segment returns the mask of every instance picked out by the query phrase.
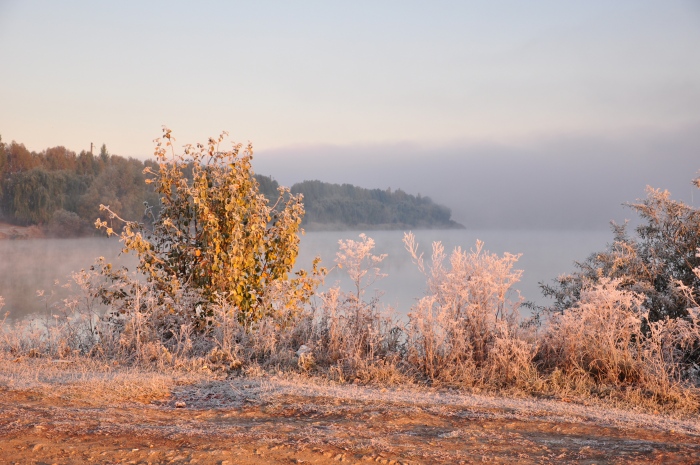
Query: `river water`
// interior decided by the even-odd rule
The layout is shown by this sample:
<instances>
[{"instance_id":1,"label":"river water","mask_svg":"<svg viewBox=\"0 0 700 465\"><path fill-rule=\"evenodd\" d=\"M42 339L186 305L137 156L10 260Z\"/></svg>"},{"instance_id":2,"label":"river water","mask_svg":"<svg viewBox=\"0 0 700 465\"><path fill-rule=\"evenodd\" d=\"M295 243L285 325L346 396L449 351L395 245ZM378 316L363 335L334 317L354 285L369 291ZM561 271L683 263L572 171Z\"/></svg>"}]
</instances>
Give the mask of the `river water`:
<instances>
[{"instance_id":1,"label":"river water","mask_svg":"<svg viewBox=\"0 0 700 465\"><path fill-rule=\"evenodd\" d=\"M5 306L0 313L0 321L6 310L12 319L45 312L47 304L67 297L70 291L61 286L69 280L71 272L89 268L98 256L102 256L116 265L124 265L133 270L137 260L131 256L119 256L121 245L118 240L104 238L0 240L0 295L5 299ZM430 257L432 241L441 241L448 253L458 245L467 250L473 248L478 238L485 243L484 249L494 253L523 253L515 268L525 270L522 279L516 287L526 299L541 304L548 303L540 294L538 283L550 281L559 275L573 270L573 260L584 260L589 254L603 249L613 236L609 231L553 231L457 230L415 230L416 240L426 257ZM375 253L389 255L381 264L381 271L388 275L367 291L372 294L376 291L383 293L380 301L395 308L399 314L406 314L417 298L421 297L425 289L425 279L412 262L402 243L403 231L371 231L366 234L375 241ZM320 256L325 267L332 268L340 239L359 240L359 232L349 231L309 232L302 236L298 267L309 268L314 255ZM326 278L325 287L337 284L350 291L350 282L342 270L334 269ZM43 290L43 297L37 296L38 290Z\"/></svg>"}]
</instances>

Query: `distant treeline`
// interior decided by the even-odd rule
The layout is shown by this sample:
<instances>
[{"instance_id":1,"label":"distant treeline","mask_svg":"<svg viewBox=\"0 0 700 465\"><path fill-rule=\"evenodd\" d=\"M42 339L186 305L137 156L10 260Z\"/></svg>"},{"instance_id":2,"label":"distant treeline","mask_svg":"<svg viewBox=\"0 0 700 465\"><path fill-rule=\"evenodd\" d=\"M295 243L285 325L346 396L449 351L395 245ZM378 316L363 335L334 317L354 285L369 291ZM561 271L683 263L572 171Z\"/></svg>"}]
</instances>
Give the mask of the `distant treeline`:
<instances>
[{"instance_id":1,"label":"distant treeline","mask_svg":"<svg viewBox=\"0 0 700 465\"><path fill-rule=\"evenodd\" d=\"M98 209L100 204L108 205L124 218L144 221L145 203L156 205L159 199L150 185L146 184L143 170L146 164L155 164L151 161L142 162L136 159L110 155L103 144L98 156L84 150L78 154L63 147L53 147L38 153L28 151L23 144L13 142L5 144L0 142L0 217L5 221L20 225L42 225L51 236L74 236L92 233L96 229L92 225L97 218L105 214Z\"/></svg>"},{"instance_id":2,"label":"distant treeline","mask_svg":"<svg viewBox=\"0 0 700 465\"><path fill-rule=\"evenodd\" d=\"M151 185L145 183L144 166L157 167L153 160L142 161L109 154L104 144L97 156L82 150L79 154L62 147L53 147L40 152L31 152L18 142L4 143L0 140L0 220L19 225L41 225L48 234L55 236L76 236L93 233L95 219L105 216L99 209L100 204L108 205L124 219L149 222L146 205L157 209L158 198ZM448 208L434 203L430 198L410 195L400 190L365 189L346 184L341 185L312 181L306 181L291 186L292 193L303 193L306 212L304 223L311 227L346 228L354 227L373 228L423 227L430 228L452 228L461 226L450 219L451 212ZM256 175L262 193L269 198L276 198L278 183L270 177Z\"/></svg>"}]
</instances>

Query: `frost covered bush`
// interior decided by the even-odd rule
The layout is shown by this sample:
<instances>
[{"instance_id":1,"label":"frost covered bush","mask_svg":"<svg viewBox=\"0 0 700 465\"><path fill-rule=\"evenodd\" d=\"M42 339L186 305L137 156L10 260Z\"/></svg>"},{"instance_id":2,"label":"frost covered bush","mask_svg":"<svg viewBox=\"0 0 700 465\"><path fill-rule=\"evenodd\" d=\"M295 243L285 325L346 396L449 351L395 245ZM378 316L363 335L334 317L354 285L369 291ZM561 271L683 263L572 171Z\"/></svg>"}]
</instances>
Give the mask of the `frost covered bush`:
<instances>
[{"instance_id":1,"label":"frost covered bush","mask_svg":"<svg viewBox=\"0 0 700 465\"><path fill-rule=\"evenodd\" d=\"M700 367L697 362L700 357L700 307L696 297L700 291L700 287L693 288L680 281L676 284L690 306L686 310L687 316L683 318L671 318L667 316L662 320L648 321L644 347L644 353L645 361L644 380L653 394L665 402L687 403L687 397L691 396L695 397L694 402L698 403L700 396L696 389L700 386ZM700 279L700 267L694 267L692 272ZM694 388L691 395L687 388Z\"/></svg>"},{"instance_id":2,"label":"frost covered bush","mask_svg":"<svg viewBox=\"0 0 700 465\"><path fill-rule=\"evenodd\" d=\"M509 294L513 285L519 281L522 271L513 269L519 256L506 253L503 257L483 251L483 242L477 241L475 248L467 252L457 247L449 257L449 267L445 265L446 254L440 241L433 244L432 263L429 269L426 268L413 235L409 233L404 236L405 245L419 269L427 278L427 294L419 301L409 315L407 350L407 362L425 376L434 381L462 384L509 384L522 382L535 374L532 363L535 347L532 341L525 340L519 322L520 296L511 301Z\"/></svg>"},{"instance_id":3,"label":"frost covered bush","mask_svg":"<svg viewBox=\"0 0 700 465\"><path fill-rule=\"evenodd\" d=\"M689 309L689 317L650 321L643 296L625 289L621 280L602 279L599 283L592 283L584 287L577 303L563 312L554 314L546 327L538 357L543 370L553 379L560 375L558 381L560 389L580 389L603 392L614 390L635 403L676 404L677 408L694 410L698 408L697 368L687 355L700 347L700 322L697 309Z\"/></svg>"},{"instance_id":4,"label":"frost covered bush","mask_svg":"<svg viewBox=\"0 0 700 465\"><path fill-rule=\"evenodd\" d=\"M681 319L666 319L648 323L647 335L644 340L643 351L644 362L642 376L643 386L658 403L669 403L696 410L700 401L700 394L697 389L700 385L700 368L693 360L697 359L696 353L700 348L700 309L696 308L688 309L689 317Z\"/></svg>"},{"instance_id":5,"label":"frost covered bush","mask_svg":"<svg viewBox=\"0 0 700 465\"><path fill-rule=\"evenodd\" d=\"M643 298L635 293L619 289L620 281L607 279L582 290L579 301L564 312L552 316L546 329L540 354L543 366L552 369L556 368L569 375L590 376L595 382L615 384L639 380L643 369L642 346L643 341L642 324L647 312L642 308Z\"/></svg>"},{"instance_id":6,"label":"frost covered bush","mask_svg":"<svg viewBox=\"0 0 700 465\"><path fill-rule=\"evenodd\" d=\"M647 188L647 197L629 205L640 218L640 224L631 235L625 225L613 225L614 239L607 249L590 255L585 261L576 264L578 270L573 273L559 277L553 284L543 286L544 294L555 299L553 309L561 312L576 304L581 297L582 289L589 283L597 283L604 279L617 279L623 288L644 296L643 306L649 311L649 320L654 321L670 318L682 318L688 316L687 309L691 304L689 297L696 299L700 297L700 279L692 270L700 264L700 258L696 254L700 241L700 210L682 202L673 200L668 191ZM682 292L680 286L684 286L689 292Z\"/></svg>"},{"instance_id":7,"label":"frost covered bush","mask_svg":"<svg viewBox=\"0 0 700 465\"><path fill-rule=\"evenodd\" d=\"M606 250L593 254L584 262L576 264L578 271L559 277L555 284L543 286L544 295L555 298L554 304L544 312L553 315L538 358L545 370L555 369L552 374L566 373L564 385L575 380L615 386L628 393L635 392L647 401L682 405L695 410L700 404L698 371L700 362L700 335L697 309L700 296L700 256L697 252L700 245L700 210L670 198L669 192L647 187L647 197L629 205L642 219L634 234L629 234L625 226L612 225L616 237ZM700 177L693 183L700 188Z\"/></svg>"}]
</instances>

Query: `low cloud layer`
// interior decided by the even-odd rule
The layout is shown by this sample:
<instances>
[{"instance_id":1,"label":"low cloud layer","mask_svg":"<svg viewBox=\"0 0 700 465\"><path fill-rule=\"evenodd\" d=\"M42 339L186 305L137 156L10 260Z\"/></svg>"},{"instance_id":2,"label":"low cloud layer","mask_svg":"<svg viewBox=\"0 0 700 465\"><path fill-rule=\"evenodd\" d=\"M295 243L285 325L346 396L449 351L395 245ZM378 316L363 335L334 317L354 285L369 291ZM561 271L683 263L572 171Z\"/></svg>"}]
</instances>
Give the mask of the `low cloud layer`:
<instances>
[{"instance_id":1,"label":"low cloud layer","mask_svg":"<svg viewBox=\"0 0 700 465\"><path fill-rule=\"evenodd\" d=\"M700 204L700 191L694 190L690 182L700 168L700 125L673 131L652 133L642 131L614 137L570 136L517 144L458 144L440 147L422 147L415 145L296 147L263 152L256 155L255 166L257 172L271 175L285 186L308 178L337 183L349 183L370 188L400 188L410 193L426 195L452 209L454 219L473 229L607 229L611 220L621 221L634 215L621 205L644 196L646 185L671 191L675 199Z\"/></svg>"}]
</instances>

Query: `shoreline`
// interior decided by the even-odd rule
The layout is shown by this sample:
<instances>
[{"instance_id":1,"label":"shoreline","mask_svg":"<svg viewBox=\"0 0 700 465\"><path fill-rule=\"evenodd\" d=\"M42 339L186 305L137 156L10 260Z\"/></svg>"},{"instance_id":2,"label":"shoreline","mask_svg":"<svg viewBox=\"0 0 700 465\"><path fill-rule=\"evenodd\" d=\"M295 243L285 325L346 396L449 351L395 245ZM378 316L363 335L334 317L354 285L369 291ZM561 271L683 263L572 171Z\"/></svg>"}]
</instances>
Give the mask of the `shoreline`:
<instances>
[{"instance_id":1,"label":"shoreline","mask_svg":"<svg viewBox=\"0 0 700 465\"><path fill-rule=\"evenodd\" d=\"M23 226L13 225L8 223L0 222L0 240L11 240L34 239L46 238L46 236L40 227L36 225L28 226Z\"/></svg>"}]
</instances>

